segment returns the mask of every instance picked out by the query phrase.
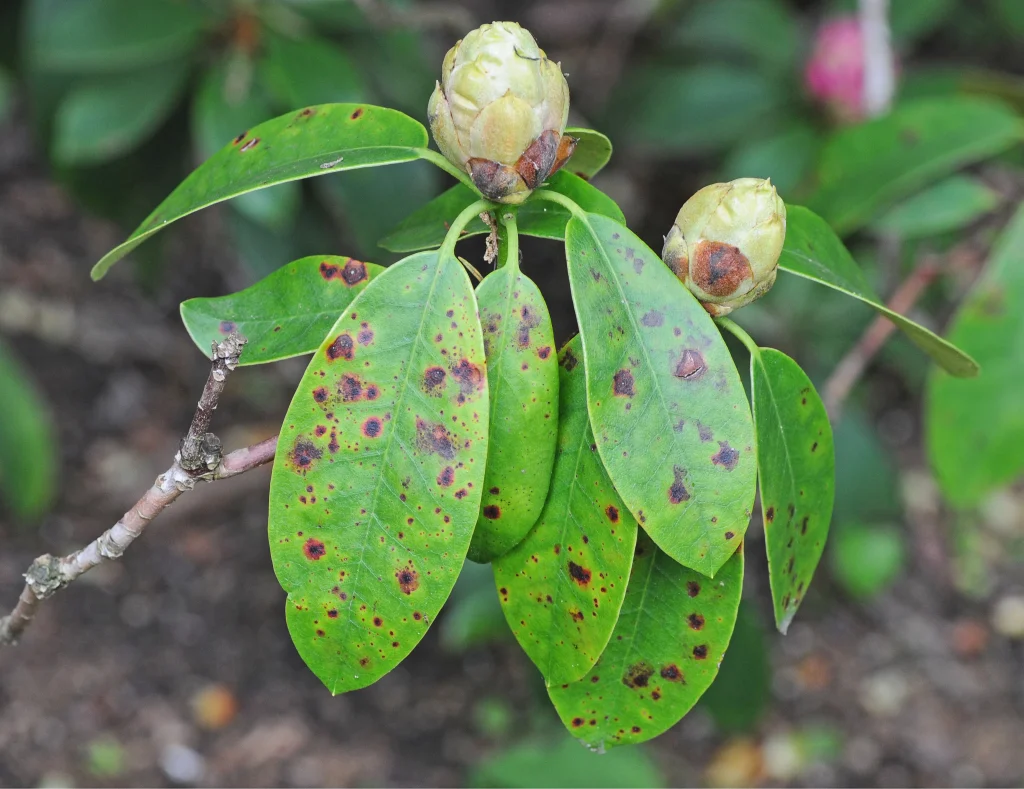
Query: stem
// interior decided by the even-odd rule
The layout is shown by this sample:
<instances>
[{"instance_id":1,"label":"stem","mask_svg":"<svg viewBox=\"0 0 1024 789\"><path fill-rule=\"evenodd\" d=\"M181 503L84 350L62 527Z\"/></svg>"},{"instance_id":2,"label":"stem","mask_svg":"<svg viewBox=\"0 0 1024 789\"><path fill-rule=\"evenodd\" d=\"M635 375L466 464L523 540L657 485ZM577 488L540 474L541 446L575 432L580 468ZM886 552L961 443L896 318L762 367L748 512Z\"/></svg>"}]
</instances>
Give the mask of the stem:
<instances>
[{"instance_id":1,"label":"stem","mask_svg":"<svg viewBox=\"0 0 1024 789\"><path fill-rule=\"evenodd\" d=\"M713 320L721 327L726 329L742 342L752 356L759 354L759 347L749 334L731 319L724 317L718 317Z\"/></svg>"},{"instance_id":2,"label":"stem","mask_svg":"<svg viewBox=\"0 0 1024 789\"><path fill-rule=\"evenodd\" d=\"M439 259L444 259L449 256L454 257L454 250L457 242L463 230L480 213L492 210L492 205L489 201L481 199L476 201L461 212L452 223L439 250Z\"/></svg>"},{"instance_id":3,"label":"stem","mask_svg":"<svg viewBox=\"0 0 1024 789\"><path fill-rule=\"evenodd\" d=\"M502 214L500 218L502 225L506 228L507 238L505 253L505 265L511 267L513 275L518 274L519 270L519 237L517 225L516 215L514 211L510 211Z\"/></svg>"},{"instance_id":4,"label":"stem","mask_svg":"<svg viewBox=\"0 0 1024 789\"><path fill-rule=\"evenodd\" d=\"M428 148L418 148L414 149L420 158L430 162L451 175L467 186L477 191L467 173L459 169L444 156L438 152Z\"/></svg>"},{"instance_id":5,"label":"stem","mask_svg":"<svg viewBox=\"0 0 1024 789\"><path fill-rule=\"evenodd\" d=\"M534 197L538 199L546 200L560 204L576 217L582 219L586 220L586 212L573 200L557 192L546 190L539 190L534 193Z\"/></svg>"},{"instance_id":6,"label":"stem","mask_svg":"<svg viewBox=\"0 0 1024 789\"><path fill-rule=\"evenodd\" d=\"M88 545L64 557L57 557L47 554L35 559L24 576L26 583L12 612L0 620L0 645L15 643L34 617L40 602L64 588L93 567L120 558L128 547L141 535L149 523L185 492L193 489L197 480L212 481L229 478L253 469L273 460L277 443L277 436L222 456L219 441L213 434L206 432L228 375L237 365L245 340L241 335L233 333L214 346L211 372L190 427L172 464L117 523Z\"/></svg>"}]
</instances>

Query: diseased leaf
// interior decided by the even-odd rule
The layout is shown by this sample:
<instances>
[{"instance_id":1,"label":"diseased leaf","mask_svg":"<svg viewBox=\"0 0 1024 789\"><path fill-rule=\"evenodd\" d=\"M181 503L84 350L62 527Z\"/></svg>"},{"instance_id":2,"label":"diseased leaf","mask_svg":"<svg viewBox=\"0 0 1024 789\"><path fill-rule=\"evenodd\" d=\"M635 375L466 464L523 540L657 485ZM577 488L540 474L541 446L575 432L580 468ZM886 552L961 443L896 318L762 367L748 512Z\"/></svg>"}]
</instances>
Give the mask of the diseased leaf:
<instances>
[{"instance_id":1,"label":"diseased leaf","mask_svg":"<svg viewBox=\"0 0 1024 789\"><path fill-rule=\"evenodd\" d=\"M842 242L825 221L807 208L787 205L787 227L785 243L779 262L779 268L827 286L865 302L887 317L900 329L906 333L910 340L948 372L956 377L968 377L978 375L978 363L950 342L906 317L889 309L873 292L864 275Z\"/></svg>"},{"instance_id":2,"label":"diseased leaf","mask_svg":"<svg viewBox=\"0 0 1024 789\"><path fill-rule=\"evenodd\" d=\"M568 223L566 243L570 281L583 344L590 417L600 455L618 492L651 537L673 560L712 577L734 552L747 527L755 494L756 464L750 408L735 364L713 320L662 261L632 231L609 219L589 213L585 220L575 217Z\"/></svg>"},{"instance_id":3,"label":"diseased leaf","mask_svg":"<svg viewBox=\"0 0 1024 789\"><path fill-rule=\"evenodd\" d=\"M477 291L488 370L490 410L488 453L481 512L469 551L469 559L485 563L508 552L523 539L539 517L549 490L558 428L558 369L549 310L537 286L512 263L486 276Z\"/></svg>"},{"instance_id":4,"label":"diseased leaf","mask_svg":"<svg viewBox=\"0 0 1024 789\"><path fill-rule=\"evenodd\" d=\"M239 365L256 365L314 352L342 313L372 278L385 270L377 265L339 256L314 256L300 259L281 268L244 290L222 297L189 299L180 305L182 319L193 341L204 354L209 355L211 344L219 341L236 329L249 339Z\"/></svg>"},{"instance_id":5,"label":"diseased leaf","mask_svg":"<svg viewBox=\"0 0 1024 789\"><path fill-rule=\"evenodd\" d=\"M613 149L610 139L602 133L594 130L577 127L570 127L565 129L565 133L576 138L578 142L575 151L565 167L567 171L587 180L591 179L606 166L612 155Z\"/></svg>"},{"instance_id":6,"label":"diseased leaf","mask_svg":"<svg viewBox=\"0 0 1024 789\"><path fill-rule=\"evenodd\" d=\"M287 595L287 625L300 656L334 694L367 686L395 667L423 636L450 593L463 564L479 510L487 446L488 399L485 362L475 300L466 273L454 258L439 260L434 252L411 256L377 276L341 316L309 364L283 423L271 481L269 537L275 572ZM443 383L433 390L437 369L445 373Z\"/></svg>"},{"instance_id":7,"label":"diseased leaf","mask_svg":"<svg viewBox=\"0 0 1024 789\"><path fill-rule=\"evenodd\" d=\"M225 62L216 65L205 72L193 99L191 123L193 140L200 157L205 159L213 156L239 134L273 115L271 101L260 82L252 81L241 94L233 84L229 64ZM231 206L255 222L279 232L291 228L301 203L301 189L299 183L289 182L247 193L236 198Z\"/></svg>"},{"instance_id":8,"label":"diseased leaf","mask_svg":"<svg viewBox=\"0 0 1024 789\"><path fill-rule=\"evenodd\" d=\"M42 515L51 504L56 490L58 463L53 417L49 414L45 399L4 344L0 343L0 498L16 517L23 520L32 520Z\"/></svg>"},{"instance_id":9,"label":"diseased leaf","mask_svg":"<svg viewBox=\"0 0 1024 789\"><path fill-rule=\"evenodd\" d=\"M838 233L845 235L865 225L887 207L933 181L965 166L992 156L1020 142L1024 133L1024 123L1011 109L992 99L966 96L944 96L939 99L923 99L898 106L891 113L863 124L849 127L835 134L824 148L818 168L819 189L808 202Z\"/></svg>"},{"instance_id":10,"label":"diseased leaf","mask_svg":"<svg viewBox=\"0 0 1024 789\"><path fill-rule=\"evenodd\" d=\"M184 86L188 71L188 62L181 62L148 69L140 73L100 77L87 81L66 95L57 109L54 121L53 155L60 164L80 166L106 161L133 149L158 128L172 110Z\"/></svg>"},{"instance_id":11,"label":"diseased leaf","mask_svg":"<svg viewBox=\"0 0 1024 789\"><path fill-rule=\"evenodd\" d=\"M378 243L391 252L408 252L440 246L450 223L460 212L479 199L479 194L459 183L413 213ZM520 234L562 241L570 212L556 203L534 198L518 208L517 219ZM546 188L568 196L585 210L608 216L621 222L625 221L620 208L607 195L571 173L560 171L547 180ZM480 219L475 219L467 225L462 238L489 232L487 227Z\"/></svg>"},{"instance_id":12,"label":"diseased leaf","mask_svg":"<svg viewBox=\"0 0 1024 789\"><path fill-rule=\"evenodd\" d=\"M626 598L609 644L589 674L576 682L550 687L548 693L567 729L589 747L597 748L639 743L657 736L679 722L714 681L734 628L742 590L743 554L741 545L713 581L676 563L643 533L638 537Z\"/></svg>"},{"instance_id":13,"label":"diseased leaf","mask_svg":"<svg viewBox=\"0 0 1024 789\"><path fill-rule=\"evenodd\" d=\"M957 380L937 370L929 378L927 392L926 427L929 455L944 495L955 505L964 509L978 505L986 494L1018 478L1024 470L1024 410L1021 406L1021 393L1024 385L1024 206L1018 210L993 250L986 271L960 310L950 330L950 338L977 356L985 368L982 375L971 381Z\"/></svg>"},{"instance_id":14,"label":"diseased leaf","mask_svg":"<svg viewBox=\"0 0 1024 789\"><path fill-rule=\"evenodd\" d=\"M763 347L751 355L752 399L769 576L777 628L785 634L802 600L823 552L830 524L835 492L835 457L832 433L827 412L811 382L795 361L777 350Z\"/></svg>"},{"instance_id":15,"label":"diseased leaf","mask_svg":"<svg viewBox=\"0 0 1024 789\"><path fill-rule=\"evenodd\" d=\"M520 645L538 668L549 686L572 682L586 674L601 655L614 628L626 590L638 526L615 491L601 463L588 422L580 340L575 337L560 352L558 441L548 497L539 518L524 540L510 552L494 561L495 579L504 614Z\"/></svg>"},{"instance_id":16,"label":"diseased leaf","mask_svg":"<svg viewBox=\"0 0 1024 789\"><path fill-rule=\"evenodd\" d=\"M227 199L275 184L357 168L398 163L418 159L417 149L427 145L427 133L422 124L396 111L369 105L345 104L329 104L310 107L265 122L243 133L192 173L135 231L127 240L105 255L92 269L93 279L102 278L110 267L149 237L172 222L196 211Z\"/></svg>"}]
</instances>

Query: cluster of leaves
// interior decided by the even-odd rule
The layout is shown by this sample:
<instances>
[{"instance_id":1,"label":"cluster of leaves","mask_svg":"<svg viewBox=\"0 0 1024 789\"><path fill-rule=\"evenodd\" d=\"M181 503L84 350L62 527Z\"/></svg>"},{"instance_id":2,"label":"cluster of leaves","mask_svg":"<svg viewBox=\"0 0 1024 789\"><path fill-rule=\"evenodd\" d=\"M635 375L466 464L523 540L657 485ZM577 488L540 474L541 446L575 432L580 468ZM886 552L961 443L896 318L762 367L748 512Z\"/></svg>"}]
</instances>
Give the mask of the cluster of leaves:
<instances>
[{"instance_id":1,"label":"cluster of leaves","mask_svg":"<svg viewBox=\"0 0 1024 789\"><path fill-rule=\"evenodd\" d=\"M133 226L140 220L139 207L154 204L196 162L211 156L234 134L280 112L320 103L382 100L409 111L431 87L418 36L406 30L376 31L355 3L339 0L296 3L230 2L207 0L25 0L21 42L23 74L36 131L61 180L89 207ZM234 201L227 218L232 239L244 260L258 273L272 271L280 262L323 247L342 225L360 253L368 252L383 232L436 191L437 181L432 167L410 168L400 180L388 174L322 182L305 195L298 184L281 185Z\"/></svg>"},{"instance_id":2,"label":"cluster of leaves","mask_svg":"<svg viewBox=\"0 0 1024 789\"><path fill-rule=\"evenodd\" d=\"M800 605L823 550L833 505L834 451L828 418L812 383L792 358L758 344L730 319L713 320L652 250L625 226L619 206L588 182L610 159L612 145L597 131L568 130L581 141L569 164L517 209L481 201L463 174L430 150L423 125L396 111L358 103L307 106L241 133L182 183L127 240L96 264L95 277L167 224L211 204L283 183L336 172L428 159L461 181L407 218L381 244L408 256L386 269L348 257L316 256L295 261L244 291L217 299L195 299L182 304L183 319L200 349L235 330L249 337L243 365L313 353L282 424L270 491L270 546L278 578L288 595L285 615L298 652L333 693L366 687L392 669L417 645L449 596L466 558L493 564L498 599L513 634L544 677L554 706L571 734L595 747L640 742L663 732L681 718L712 683L736 625L743 578L743 541L760 483L775 621L784 632ZM809 209L791 204L781 269L864 302L892 319L918 346L956 377L975 374L974 361L926 328L885 308L830 225ZM556 352L550 317L542 295L520 266L519 234L564 241L579 334ZM458 239L489 229L500 225L499 265L475 290L455 250ZM735 333L750 354L750 401L719 328Z\"/></svg>"}]
</instances>

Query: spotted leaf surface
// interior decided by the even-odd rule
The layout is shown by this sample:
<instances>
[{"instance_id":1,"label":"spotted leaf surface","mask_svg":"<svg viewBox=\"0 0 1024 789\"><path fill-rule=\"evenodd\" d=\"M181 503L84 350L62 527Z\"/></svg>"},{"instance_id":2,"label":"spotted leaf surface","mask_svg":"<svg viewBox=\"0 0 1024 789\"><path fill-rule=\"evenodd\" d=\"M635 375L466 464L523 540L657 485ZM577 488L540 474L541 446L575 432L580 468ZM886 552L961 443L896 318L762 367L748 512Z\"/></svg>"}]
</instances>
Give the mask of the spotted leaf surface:
<instances>
[{"instance_id":1,"label":"spotted leaf surface","mask_svg":"<svg viewBox=\"0 0 1024 789\"><path fill-rule=\"evenodd\" d=\"M199 167L162 202L127 240L103 257L92 269L93 279L101 279L113 264L129 253L146 239L171 223L198 210L228 199L276 184L351 169L410 161L419 158L418 149L427 145L427 134L423 125L398 111L362 104L324 104L305 108L262 123L249 130L240 130L237 137Z\"/></svg>"},{"instance_id":2,"label":"spotted leaf surface","mask_svg":"<svg viewBox=\"0 0 1024 789\"><path fill-rule=\"evenodd\" d=\"M512 549L536 522L547 495L554 460L558 421L558 370L552 326L546 303L536 285L511 264L489 274L477 290L488 371L490 414L487 466L480 515L469 551L469 558L479 562L488 562Z\"/></svg>"},{"instance_id":3,"label":"spotted leaf surface","mask_svg":"<svg viewBox=\"0 0 1024 789\"><path fill-rule=\"evenodd\" d=\"M576 681L594 665L609 640L623 602L637 535L637 524L615 491L601 463L588 422L580 340L576 338L566 345L559 355L560 373L558 439L550 490L539 519L522 542L494 562L495 579L504 614L519 643L550 685Z\"/></svg>"},{"instance_id":4,"label":"spotted leaf surface","mask_svg":"<svg viewBox=\"0 0 1024 789\"><path fill-rule=\"evenodd\" d=\"M339 256L313 256L300 259L276 271L244 290L223 297L190 299L181 304L182 319L192 339L203 353L209 355L212 342L218 342L233 330L241 332L249 341L241 360L242 365L262 364L316 351L337 319L372 278L385 270L377 265Z\"/></svg>"},{"instance_id":5,"label":"spotted leaf surface","mask_svg":"<svg viewBox=\"0 0 1024 789\"><path fill-rule=\"evenodd\" d=\"M783 251L779 263L779 268L839 291L868 304L895 324L908 338L947 372L957 377L973 377L980 371L977 362L957 347L926 328L889 308L875 295L862 271L837 235L824 220L806 208L799 206L787 206L787 232Z\"/></svg>"},{"instance_id":6,"label":"spotted leaf surface","mask_svg":"<svg viewBox=\"0 0 1024 789\"><path fill-rule=\"evenodd\" d=\"M611 639L599 661L586 676L575 682L549 687L549 695L567 730L593 749L639 743L659 735L677 723L688 712L713 682L734 630L741 596L744 564L741 545L713 580L678 564L641 532L622 610Z\"/></svg>"},{"instance_id":7,"label":"spotted leaf surface","mask_svg":"<svg viewBox=\"0 0 1024 789\"><path fill-rule=\"evenodd\" d=\"M300 656L334 694L367 686L396 666L422 637L449 594L463 564L478 513L486 460L488 405L485 359L475 300L467 275L454 258L438 261L436 252L409 257L376 277L340 317L313 358L295 394L282 427L271 481L269 533L272 559L279 582L287 592L287 625Z\"/></svg>"},{"instance_id":8,"label":"spotted leaf surface","mask_svg":"<svg viewBox=\"0 0 1024 789\"><path fill-rule=\"evenodd\" d=\"M479 199L479 193L459 183L410 215L380 242L381 247L393 252L411 252L440 246L450 223L461 211ZM517 209L519 234L562 241L570 213L558 204L532 198ZM586 210L624 221L621 210L612 199L571 172L560 171L548 179L546 188L565 194ZM462 238L487 233L488 229L481 220L475 219L466 226Z\"/></svg>"},{"instance_id":9,"label":"spotted leaf surface","mask_svg":"<svg viewBox=\"0 0 1024 789\"><path fill-rule=\"evenodd\" d=\"M835 460L833 438L827 412L810 380L795 361L777 350L765 348L751 355L751 378L761 497L769 571L776 623L780 631L785 633L805 594L822 554L828 533L835 493Z\"/></svg>"},{"instance_id":10,"label":"spotted leaf surface","mask_svg":"<svg viewBox=\"0 0 1024 789\"><path fill-rule=\"evenodd\" d=\"M742 383L728 350L713 320L667 267L638 237L613 220L591 214L585 220L575 217L568 224L566 242L571 287L582 339L590 417L602 460L620 495L654 541L676 561L711 577L735 551L749 522L755 490L756 467L751 416Z\"/></svg>"}]
</instances>

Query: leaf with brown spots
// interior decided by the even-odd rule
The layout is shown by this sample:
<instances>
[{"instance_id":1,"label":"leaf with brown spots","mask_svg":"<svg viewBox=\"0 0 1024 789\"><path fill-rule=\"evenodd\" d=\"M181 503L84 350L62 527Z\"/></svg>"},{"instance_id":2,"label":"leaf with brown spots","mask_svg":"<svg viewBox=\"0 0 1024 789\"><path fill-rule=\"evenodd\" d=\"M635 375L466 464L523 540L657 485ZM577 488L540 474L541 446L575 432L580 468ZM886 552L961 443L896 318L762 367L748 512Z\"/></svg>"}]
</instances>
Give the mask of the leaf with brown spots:
<instances>
[{"instance_id":1,"label":"leaf with brown spots","mask_svg":"<svg viewBox=\"0 0 1024 789\"><path fill-rule=\"evenodd\" d=\"M287 625L300 656L334 694L367 686L396 666L420 640L446 600L461 569L478 515L485 468L489 403L485 377L468 393L451 385L439 396L429 398L420 390L424 372L434 366L485 365L475 297L465 271L453 257L439 262L437 251L411 256L375 277L336 322L310 362L283 423L271 481L269 532L272 558L279 582L287 592ZM348 354L333 354L336 338L357 335L363 325L375 335L373 343L348 345Z\"/></svg>"},{"instance_id":2,"label":"leaf with brown spots","mask_svg":"<svg viewBox=\"0 0 1024 789\"><path fill-rule=\"evenodd\" d=\"M614 632L599 661L586 676L565 686L549 685L548 693L568 731L591 748L634 744L653 738L676 724L692 707L713 682L734 630L741 594L744 564L742 551L735 552L712 581L678 564L660 549L641 530L625 599Z\"/></svg>"},{"instance_id":3,"label":"leaf with brown spots","mask_svg":"<svg viewBox=\"0 0 1024 789\"><path fill-rule=\"evenodd\" d=\"M657 256L627 228L604 217L591 214L571 219L567 229L566 244L572 293L582 339L590 417L602 461L623 500L657 544L675 560L711 577L732 555L748 525L755 492L756 466L750 409L739 375L728 349L709 315ZM710 429L716 441L705 440Z\"/></svg>"},{"instance_id":4,"label":"leaf with brown spots","mask_svg":"<svg viewBox=\"0 0 1024 789\"><path fill-rule=\"evenodd\" d=\"M485 563L511 550L536 522L546 499L554 461L558 422L558 364L550 349L555 344L548 308L537 286L511 262L487 276L476 290L487 356L490 403L489 443L482 512L469 551L469 559Z\"/></svg>"},{"instance_id":5,"label":"leaf with brown spots","mask_svg":"<svg viewBox=\"0 0 1024 789\"><path fill-rule=\"evenodd\" d=\"M751 381L761 497L770 583L777 627L784 634L805 595L823 551L829 529L835 493L835 461L832 431L826 410L810 380L796 362L776 349L762 348L751 354Z\"/></svg>"},{"instance_id":6,"label":"leaf with brown spots","mask_svg":"<svg viewBox=\"0 0 1024 789\"><path fill-rule=\"evenodd\" d=\"M195 298L183 302L180 309L183 322L195 344L208 357L212 343L221 341L230 330L237 329L249 340L239 363L244 366L267 363L315 351L337 319L372 278L385 270L380 266L341 256L310 256L290 263L246 289L223 297Z\"/></svg>"},{"instance_id":7,"label":"leaf with brown spots","mask_svg":"<svg viewBox=\"0 0 1024 789\"><path fill-rule=\"evenodd\" d=\"M418 121L395 110L363 104L322 104L288 113L260 124L240 136L206 161L175 189L125 241L106 254L92 269L92 279L101 279L113 264L128 254L145 240L171 223L205 207L278 184L350 169L384 165L417 160L428 143L427 131Z\"/></svg>"},{"instance_id":8,"label":"leaf with brown spots","mask_svg":"<svg viewBox=\"0 0 1024 789\"><path fill-rule=\"evenodd\" d=\"M556 453L549 495L538 520L523 541L493 564L503 612L516 638L550 685L576 681L590 669L607 644L623 601L637 534L637 524L619 499L593 447L593 438L588 421L583 367L560 366L560 415ZM580 353L580 341L576 337L563 348L559 358Z\"/></svg>"}]
</instances>

